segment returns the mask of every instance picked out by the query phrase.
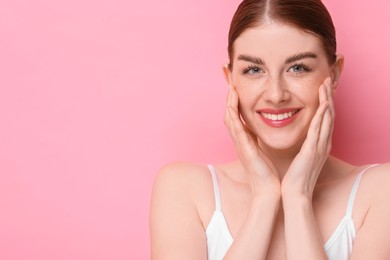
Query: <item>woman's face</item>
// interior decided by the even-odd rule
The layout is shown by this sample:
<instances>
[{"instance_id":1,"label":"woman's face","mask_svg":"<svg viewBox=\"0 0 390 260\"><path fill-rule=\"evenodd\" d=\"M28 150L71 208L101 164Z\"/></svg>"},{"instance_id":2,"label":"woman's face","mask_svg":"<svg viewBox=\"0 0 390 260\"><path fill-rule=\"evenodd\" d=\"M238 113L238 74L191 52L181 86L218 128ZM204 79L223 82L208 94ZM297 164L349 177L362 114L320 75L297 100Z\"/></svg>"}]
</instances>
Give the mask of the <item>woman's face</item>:
<instances>
[{"instance_id":1,"label":"woman's face","mask_svg":"<svg viewBox=\"0 0 390 260\"><path fill-rule=\"evenodd\" d=\"M314 35L284 24L276 23L272 23L247 30L234 42L234 49L233 66L231 72L225 67L225 72L230 84L234 86L239 96L239 109L244 120L249 127L259 138L260 144L276 149L287 149L301 146L306 136L309 125L319 105L319 99L318 94L320 86L327 77L331 76L333 81L337 81L342 68L342 58L339 58L335 65L329 65L321 41Z\"/></svg>"}]
</instances>

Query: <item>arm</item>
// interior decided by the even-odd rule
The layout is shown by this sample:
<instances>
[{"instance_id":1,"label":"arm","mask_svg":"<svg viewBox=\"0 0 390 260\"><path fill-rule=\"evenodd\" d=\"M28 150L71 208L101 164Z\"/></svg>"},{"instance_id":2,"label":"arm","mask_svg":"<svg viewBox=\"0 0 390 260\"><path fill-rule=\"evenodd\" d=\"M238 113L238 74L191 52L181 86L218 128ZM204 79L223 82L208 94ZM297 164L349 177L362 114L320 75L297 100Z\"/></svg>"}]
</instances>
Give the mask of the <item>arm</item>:
<instances>
[{"instance_id":1,"label":"arm","mask_svg":"<svg viewBox=\"0 0 390 260\"><path fill-rule=\"evenodd\" d=\"M182 164L173 164L163 168L158 175L155 181L153 189L151 205L150 221L151 243L151 258L154 260L176 260L189 259L198 260L207 259L207 254L205 232L197 211L197 209L191 195L190 190L192 180L188 173L191 169Z\"/></svg>"},{"instance_id":2,"label":"arm","mask_svg":"<svg viewBox=\"0 0 390 260\"><path fill-rule=\"evenodd\" d=\"M234 143L239 158L249 178L253 195L251 205L247 216L232 245L223 260L238 259L244 259L248 260L255 259L265 259L267 254L273 231L276 217L279 209L280 199L280 182L275 171L271 163L262 152L257 143L257 139L243 123L239 117L238 106L238 95L232 86L229 86L229 91L225 116L225 122Z\"/></svg>"},{"instance_id":3,"label":"arm","mask_svg":"<svg viewBox=\"0 0 390 260\"><path fill-rule=\"evenodd\" d=\"M320 105L310 125L306 139L300 151L290 166L282 182L282 197L285 220L286 254L288 259L328 259L324 248L324 243L313 211L312 202L313 191L319 175L324 164L329 155L331 147L331 139L333 128L334 114L330 79L328 78L319 89L319 95Z\"/></svg>"},{"instance_id":4,"label":"arm","mask_svg":"<svg viewBox=\"0 0 390 260\"><path fill-rule=\"evenodd\" d=\"M390 195L390 164L383 164L385 165L378 166L372 169L369 174L365 177L365 181L367 180L369 188L368 192L375 192L372 204L368 212L362 225L358 231L355 240L350 260L378 259L379 260L390 259L390 205L389 201Z\"/></svg>"},{"instance_id":5,"label":"arm","mask_svg":"<svg viewBox=\"0 0 390 260\"><path fill-rule=\"evenodd\" d=\"M314 259L319 260L321 259L326 260L328 259L324 248L324 243L317 223L314 214L311 201L303 196L296 196L295 198L283 199L283 204L285 219L286 254L288 259Z\"/></svg>"},{"instance_id":6,"label":"arm","mask_svg":"<svg viewBox=\"0 0 390 260\"><path fill-rule=\"evenodd\" d=\"M229 250L223 260L244 259L266 259L267 254L271 238L275 220L279 207L280 197L270 195L251 199L252 201L250 209L243 225Z\"/></svg>"}]
</instances>

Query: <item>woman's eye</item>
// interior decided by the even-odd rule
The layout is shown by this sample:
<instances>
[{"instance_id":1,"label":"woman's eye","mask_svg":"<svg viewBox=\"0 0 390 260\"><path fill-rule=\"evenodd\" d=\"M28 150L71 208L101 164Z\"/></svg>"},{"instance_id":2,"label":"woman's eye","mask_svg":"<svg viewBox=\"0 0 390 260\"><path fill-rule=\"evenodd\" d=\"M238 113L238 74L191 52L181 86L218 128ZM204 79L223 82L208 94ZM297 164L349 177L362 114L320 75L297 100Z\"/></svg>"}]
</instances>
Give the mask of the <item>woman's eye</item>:
<instances>
[{"instance_id":1,"label":"woman's eye","mask_svg":"<svg viewBox=\"0 0 390 260\"><path fill-rule=\"evenodd\" d=\"M291 67L290 70L291 71L294 73L298 73L296 74L300 73L310 71L306 66L300 65L295 65Z\"/></svg>"},{"instance_id":2,"label":"woman's eye","mask_svg":"<svg viewBox=\"0 0 390 260\"><path fill-rule=\"evenodd\" d=\"M250 66L248 67L243 70L243 74L255 75L260 73L261 71L262 70L258 67L254 66Z\"/></svg>"}]
</instances>

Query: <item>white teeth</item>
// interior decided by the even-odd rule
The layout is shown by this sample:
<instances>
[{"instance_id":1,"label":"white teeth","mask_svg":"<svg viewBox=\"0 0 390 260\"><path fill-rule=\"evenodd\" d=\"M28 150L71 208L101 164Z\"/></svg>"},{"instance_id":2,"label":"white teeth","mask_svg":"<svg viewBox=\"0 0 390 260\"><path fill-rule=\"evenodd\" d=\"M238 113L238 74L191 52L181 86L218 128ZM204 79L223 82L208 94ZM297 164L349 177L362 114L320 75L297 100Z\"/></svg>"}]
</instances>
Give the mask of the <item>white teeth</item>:
<instances>
[{"instance_id":1,"label":"white teeth","mask_svg":"<svg viewBox=\"0 0 390 260\"><path fill-rule=\"evenodd\" d=\"M295 110L295 111L288 112L281 114L272 114L261 112L262 116L263 116L268 119L275 121L278 121L283 120L289 118L297 112L299 110Z\"/></svg>"}]
</instances>

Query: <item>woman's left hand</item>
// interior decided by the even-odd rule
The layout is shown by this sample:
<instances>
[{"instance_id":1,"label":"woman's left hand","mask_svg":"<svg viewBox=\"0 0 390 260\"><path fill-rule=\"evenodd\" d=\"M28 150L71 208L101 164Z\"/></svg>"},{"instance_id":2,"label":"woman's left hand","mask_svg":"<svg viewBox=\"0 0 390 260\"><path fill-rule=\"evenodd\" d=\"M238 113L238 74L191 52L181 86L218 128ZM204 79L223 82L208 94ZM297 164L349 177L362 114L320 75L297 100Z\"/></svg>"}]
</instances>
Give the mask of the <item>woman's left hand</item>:
<instances>
[{"instance_id":1,"label":"woman's left hand","mask_svg":"<svg viewBox=\"0 0 390 260\"><path fill-rule=\"evenodd\" d=\"M335 113L334 112L332 83L330 78L328 76L319 89L319 107L311 122L306 139L303 144L300 151L294 159L282 181L281 188L283 198L284 197L290 197L298 195L306 197L311 201L315 185L322 168L330 153L332 142L331 142L333 130Z\"/></svg>"}]
</instances>

